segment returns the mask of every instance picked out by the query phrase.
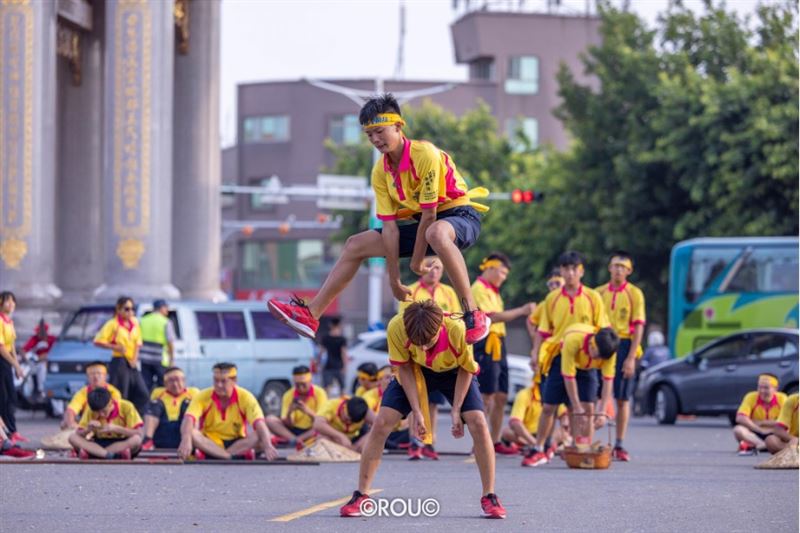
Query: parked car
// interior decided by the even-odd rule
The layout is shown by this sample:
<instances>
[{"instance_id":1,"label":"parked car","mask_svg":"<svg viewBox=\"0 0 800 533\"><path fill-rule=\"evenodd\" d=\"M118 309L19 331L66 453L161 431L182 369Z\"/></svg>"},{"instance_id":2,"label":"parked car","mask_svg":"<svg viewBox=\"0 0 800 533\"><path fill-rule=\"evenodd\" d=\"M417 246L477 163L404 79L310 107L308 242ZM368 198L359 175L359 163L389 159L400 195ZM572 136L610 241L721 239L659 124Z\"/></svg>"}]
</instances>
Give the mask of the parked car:
<instances>
[{"instance_id":1,"label":"parked car","mask_svg":"<svg viewBox=\"0 0 800 533\"><path fill-rule=\"evenodd\" d=\"M756 389L758 374L770 372L779 378L780 390L788 394L798 391L798 334L796 330L781 328L762 328L743 331L722 337L706 345L684 358L660 363L642 373L636 393L636 401L641 403L642 411L646 414L654 414L660 424L673 424L678 414L697 415L726 415L734 422L737 409L744 395L748 392Z\"/></svg>"},{"instance_id":2,"label":"parked car","mask_svg":"<svg viewBox=\"0 0 800 533\"><path fill-rule=\"evenodd\" d=\"M311 366L314 350L312 341L299 336L274 318L262 303L237 301L219 303L192 301L169 302L170 317L178 337L175 346L175 364L184 370L188 385L201 388L210 387L212 383L212 365L224 361L235 363L238 368L238 384L256 394L266 412L277 414L280 410L282 394L290 387L291 369L300 364ZM48 374L44 389L50 401L51 415L63 412L63 403L85 384L85 367L87 363L96 360L110 361L111 351L94 346L93 339L96 333L113 314L114 306L110 305L83 306L68 317L58 340L54 345L48 357ZM137 306L137 316L141 316L151 310L150 304Z\"/></svg>"},{"instance_id":3,"label":"parked car","mask_svg":"<svg viewBox=\"0 0 800 533\"><path fill-rule=\"evenodd\" d=\"M385 330L363 333L359 335L356 344L347 349L352 359L349 363L345 377L345 383L349 385L345 388L354 392L358 385L356 374L357 367L363 363L371 362L380 367L388 363L388 346ZM508 354L509 376L509 403L512 403L515 396L518 391L530 385L533 375L529 363L529 357L512 354Z\"/></svg>"}]
</instances>

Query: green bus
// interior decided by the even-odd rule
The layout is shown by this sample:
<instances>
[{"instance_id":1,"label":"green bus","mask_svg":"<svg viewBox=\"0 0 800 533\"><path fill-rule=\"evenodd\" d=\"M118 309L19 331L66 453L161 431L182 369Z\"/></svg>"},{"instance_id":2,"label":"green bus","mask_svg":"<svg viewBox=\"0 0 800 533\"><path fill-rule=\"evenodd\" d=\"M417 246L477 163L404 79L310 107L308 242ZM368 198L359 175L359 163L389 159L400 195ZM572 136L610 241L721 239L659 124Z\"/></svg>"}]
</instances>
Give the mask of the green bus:
<instances>
[{"instance_id":1,"label":"green bus","mask_svg":"<svg viewBox=\"0 0 800 533\"><path fill-rule=\"evenodd\" d=\"M743 237L739 238L700 238L679 242L671 251L669 290L669 346L674 357L684 357L717 337L745 329L760 327L798 327L798 237Z\"/></svg>"}]
</instances>

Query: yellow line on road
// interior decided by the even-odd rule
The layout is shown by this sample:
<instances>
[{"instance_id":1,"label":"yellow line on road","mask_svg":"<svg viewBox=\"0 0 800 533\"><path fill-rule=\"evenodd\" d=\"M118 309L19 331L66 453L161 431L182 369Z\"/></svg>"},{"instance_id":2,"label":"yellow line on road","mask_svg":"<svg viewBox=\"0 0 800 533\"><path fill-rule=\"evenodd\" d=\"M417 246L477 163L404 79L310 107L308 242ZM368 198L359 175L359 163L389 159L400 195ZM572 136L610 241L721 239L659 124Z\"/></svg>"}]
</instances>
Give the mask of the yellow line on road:
<instances>
[{"instance_id":1,"label":"yellow line on road","mask_svg":"<svg viewBox=\"0 0 800 533\"><path fill-rule=\"evenodd\" d=\"M343 498L315 505L305 509L270 519L273 522L287 522L325 510L333 507L340 506L346 503L350 500L350 497ZM370 496L383 491L383 489L373 489L369 491Z\"/></svg>"}]
</instances>

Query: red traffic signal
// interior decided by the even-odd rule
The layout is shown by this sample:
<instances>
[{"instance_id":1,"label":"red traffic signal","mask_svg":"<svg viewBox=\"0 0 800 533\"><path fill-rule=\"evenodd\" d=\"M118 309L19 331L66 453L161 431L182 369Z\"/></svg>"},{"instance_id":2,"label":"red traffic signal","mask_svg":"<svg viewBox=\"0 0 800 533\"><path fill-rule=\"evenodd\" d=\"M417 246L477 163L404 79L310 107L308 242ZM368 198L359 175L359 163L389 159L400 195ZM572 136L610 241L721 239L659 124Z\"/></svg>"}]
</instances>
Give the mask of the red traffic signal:
<instances>
[{"instance_id":1,"label":"red traffic signal","mask_svg":"<svg viewBox=\"0 0 800 533\"><path fill-rule=\"evenodd\" d=\"M541 193L537 194L534 190L528 190L514 189L511 194L511 198L512 202L517 204L522 203L531 203L541 199L542 195Z\"/></svg>"}]
</instances>

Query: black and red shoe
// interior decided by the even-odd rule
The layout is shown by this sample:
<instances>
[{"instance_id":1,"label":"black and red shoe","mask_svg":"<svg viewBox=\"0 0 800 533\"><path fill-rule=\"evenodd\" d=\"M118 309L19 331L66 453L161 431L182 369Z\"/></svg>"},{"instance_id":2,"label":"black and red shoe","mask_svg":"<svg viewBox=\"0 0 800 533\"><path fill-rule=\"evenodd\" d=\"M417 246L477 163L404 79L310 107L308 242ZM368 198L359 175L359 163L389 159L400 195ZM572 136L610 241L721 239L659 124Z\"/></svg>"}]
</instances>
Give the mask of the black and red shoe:
<instances>
[{"instance_id":1,"label":"black and red shoe","mask_svg":"<svg viewBox=\"0 0 800 533\"><path fill-rule=\"evenodd\" d=\"M421 448L421 454L425 457L434 460L439 460L439 456L432 444L427 444Z\"/></svg>"},{"instance_id":2,"label":"black and red shoe","mask_svg":"<svg viewBox=\"0 0 800 533\"><path fill-rule=\"evenodd\" d=\"M619 461L626 462L630 462L630 457L628 452L623 447L619 446L614 448L612 454L613 459Z\"/></svg>"},{"instance_id":3,"label":"black and red shoe","mask_svg":"<svg viewBox=\"0 0 800 533\"><path fill-rule=\"evenodd\" d=\"M153 439L148 437L146 437L143 442L141 448L142 451L149 451L155 449L155 445Z\"/></svg>"},{"instance_id":4,"label":"black and red shoe","mask_svg":"<svg viewBox=\"0 0 800 533\"><path fill-rule=\"evenodd\" d=\"M505 519L507 515L505 509L500 502L496 494L491 493L481 497L481 503L482 513L485 518L496 519Z\"/></svg>"},{"instance_id":5,"label":"black and red shoe","mask_svg":"<svg viewBox=\"0 0 800 533\"><path fill-rule=\"evenodd\" d=\"M423 455L423 447L413 444L408 448L408 460L414 461L422 459Z\"/></svg>"},{"instance_id":6,"label":"black and red shoe","mask_svg":"<svg viewBox=\"0 0 800 533\"><path fill-rule=\"evenodd\" d=\"M474 344L486 338L488 335L491 322L490 318L482 311L477 309L464 312L463 317L466 327L465 339L467 344Z\"/></svg>"},{"instance_id":7,"label":"black and red shoe","mask_svg":"<svg viewBox=\"0 0 800 533\"><path fill-rule=\"evenodd\" d=\"M319 326L319 321L313 317L308 307L303 300L295 297L291 299L289 303L281 302L274 298L268 300L267 306L274 317L288 326L301 335L309 338L314 339Z\"/></svg>"},{"instance_id":8,"label":"black and red shoe","mask_svg":"<svg viewBox=\"0 0 800 533\"><path fill-rule=\"evenodd\" d=\"M350 500L345 505L340 508L340 517L362 517L362 507L370 504L364 502L372 502L373 506L375 504L368 495L360 493L361 492L355 490Z\"/></svg>"}]
</instances>

